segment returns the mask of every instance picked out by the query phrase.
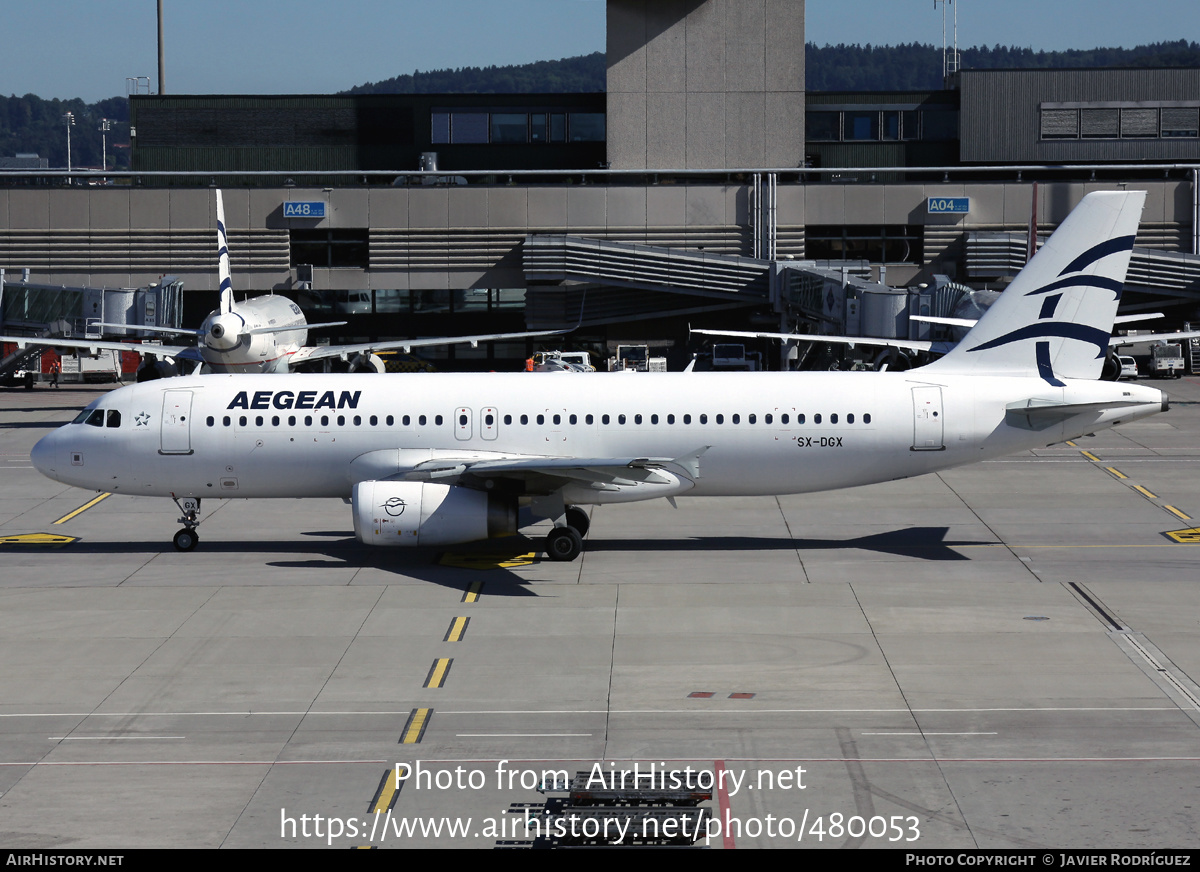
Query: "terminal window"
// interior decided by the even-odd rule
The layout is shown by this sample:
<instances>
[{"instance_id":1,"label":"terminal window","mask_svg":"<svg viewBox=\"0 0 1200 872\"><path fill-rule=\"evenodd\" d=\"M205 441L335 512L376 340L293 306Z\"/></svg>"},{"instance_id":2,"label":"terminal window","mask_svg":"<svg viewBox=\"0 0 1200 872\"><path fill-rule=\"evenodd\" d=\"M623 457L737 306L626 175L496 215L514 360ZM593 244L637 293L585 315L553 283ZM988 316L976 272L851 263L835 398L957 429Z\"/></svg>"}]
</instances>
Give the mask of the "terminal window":
<instances>
[{"instance_id":1,"label":"terminal window","mask_svg":"<svg viewBox=\"0 0 1200 872\"><path fill-rule=\"evenodd\" d=\"M606 138L606 117L604 113L543 110L527 111L440 110L431 113L431 143L436 144L528 144L578 142L604 142Z\"/></svg>"},{"instance_id":2,"label":"terminal window","mask_svg":"<svg viewBox=\"0 0 1200 872\"><path fill-rule=\"evenodd\" d=\"M822 260L866 260L873 263L922 263L923 249L923 228L919 225L862 225L858 226L824 225L808 225L805 230L806 240L805 254L807 258Z\"/></svg>"},{"instance_id":3,"label":"terminal window","mask_svg":"<svg viewBox=\"0 0 1200 872\"><path fill-rule=\"evenodd\" d=\"M861 108L816 109L806 112L806 140L812 142L853 142L942 141L955 139L958 135L958 112L948 108L937 109L893 108L865 106Z\"/></svg>"},{"instance_id":4,"label":"terminal window","mask_svg":"<svg viewBox=\"0 0 1200 872\"><path fill-rule=\"evenodd\" d=\"M1141 102L1125 104L1106 103L1102 105L1074 104L1042 104L1040 108L1040 140L1098 139L1102 140L1178 138L1200 138L1200 103L1192 105L1175 103L1151 104Z\"/></svg>"},{"instance_id":5,"label":"terminal window","mask_svg":"<svg viewBox=\"0 0 1200 872\"><path fill-rule=\"evenodd\" d=\"M290 257L291 266L307 265L329 268L369 268L368 230L364 229L300 229L294 228L289 231Z\"/></svg>"}]
</instances>

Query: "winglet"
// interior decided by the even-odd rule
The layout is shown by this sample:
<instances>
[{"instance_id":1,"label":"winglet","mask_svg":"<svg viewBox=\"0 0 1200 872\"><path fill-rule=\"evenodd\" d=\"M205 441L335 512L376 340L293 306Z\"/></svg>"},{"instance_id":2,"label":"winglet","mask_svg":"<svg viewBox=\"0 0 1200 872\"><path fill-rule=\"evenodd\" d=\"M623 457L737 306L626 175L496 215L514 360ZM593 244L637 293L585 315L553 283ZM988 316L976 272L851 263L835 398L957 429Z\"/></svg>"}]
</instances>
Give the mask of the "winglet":
<instances>
[{"instance_id":1,"label":"winglet","mask_svg":"<svg viewBox=\"0 0 1200 872\"><path fill-rule=\"evenodd\" d=\"M218 253L218 264L220 287L220 312L223 314L231 312L233 300L230 264L224 211L223 207L222 190L216 189L216 208Z\"/></svg>"}]
</instances>

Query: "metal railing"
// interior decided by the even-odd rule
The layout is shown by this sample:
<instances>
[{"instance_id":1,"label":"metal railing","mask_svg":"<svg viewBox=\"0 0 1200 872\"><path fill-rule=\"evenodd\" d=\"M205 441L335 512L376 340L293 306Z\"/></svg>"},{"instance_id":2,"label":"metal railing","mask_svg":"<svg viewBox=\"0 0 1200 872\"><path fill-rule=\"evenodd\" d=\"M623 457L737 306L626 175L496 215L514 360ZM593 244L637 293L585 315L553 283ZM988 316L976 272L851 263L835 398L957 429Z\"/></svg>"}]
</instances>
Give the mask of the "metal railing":
<instances>
[{"instance_id":1,"label":"metal railing","mask_svg":"<svg viewBox=\"0 0 1200 872\"><path fill-rule=\"evenodd\" d=\"M589 180L627 179L650 185L677 179L719 181L737 177L748 183L754 174L775 174L783 181L819 181L829 176L840 176L843 182L854 176L854 183L871 184L870 176L942 176L944 181L965 180L992 182L1022 182L1028 174L1066 174L1077 176L1120 174L1143 176L1147 173L1179 174L1200 172L1200 162L1132 163L1105 164L1033 164L926 166L831 167L741 167L714 169L665 168L599 169L417 170L400 169L382 170L343 169L335 170L231 170L207 171L190 170L118 171L43 169L0 169L0 181L8 179L54 180L57 184L78 180L85 186L95 181L126 180L137 185L157 179L192 179L214 183L232 178L272 179L282 187L300 186L295 180L300 177L322 179L349 178L360 184L391 184L399 178L412 185L440 184L455 185L459 177L471 181L501 184L531 179L569 184Z\"/></svg>"}]
</instances>

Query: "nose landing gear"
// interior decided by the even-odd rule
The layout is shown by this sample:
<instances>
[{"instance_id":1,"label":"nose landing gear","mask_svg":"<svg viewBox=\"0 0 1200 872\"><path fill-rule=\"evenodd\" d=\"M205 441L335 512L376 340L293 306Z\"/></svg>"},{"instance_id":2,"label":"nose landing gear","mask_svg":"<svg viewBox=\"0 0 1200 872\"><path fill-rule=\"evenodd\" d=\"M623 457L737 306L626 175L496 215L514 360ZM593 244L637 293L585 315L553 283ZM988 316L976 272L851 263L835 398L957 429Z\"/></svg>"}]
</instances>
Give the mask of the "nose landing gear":
<instances>
[{"instance_id":1,"label":"nose landing gear","mask_svg":"<svg viewBox=\"0 0 1200 872\"><path fill-rule=\"evenodd\" d=\"M180 509L182 516L179 520L185 527L178 531L173 538L173 543L176 550L183 552L189 552L195 549L199 541L198 534L196 530L199 524L200 498L172 498Z\"/></svg>"}]
</instances>

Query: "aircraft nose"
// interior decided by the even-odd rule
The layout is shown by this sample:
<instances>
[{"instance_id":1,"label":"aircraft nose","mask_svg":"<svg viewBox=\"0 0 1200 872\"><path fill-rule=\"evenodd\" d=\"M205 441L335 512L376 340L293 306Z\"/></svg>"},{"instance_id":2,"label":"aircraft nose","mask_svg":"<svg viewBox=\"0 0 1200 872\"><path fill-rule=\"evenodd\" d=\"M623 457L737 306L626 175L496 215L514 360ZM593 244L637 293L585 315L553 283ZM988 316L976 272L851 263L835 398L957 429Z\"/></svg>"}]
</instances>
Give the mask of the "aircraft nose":
<instances>
[{"instance_id":1,"label":"aircraft nose","mask_svg":"<svg viewBox=\"0 0 1200 872\"><path fill-rule=\"evenodd\" d=\"M52 479L56 478L56 460L58 441L58 433L55 431L45 436L36 443L31 451L31 461L34 467L44 475Z\"/></svg>"}]
</instances>

